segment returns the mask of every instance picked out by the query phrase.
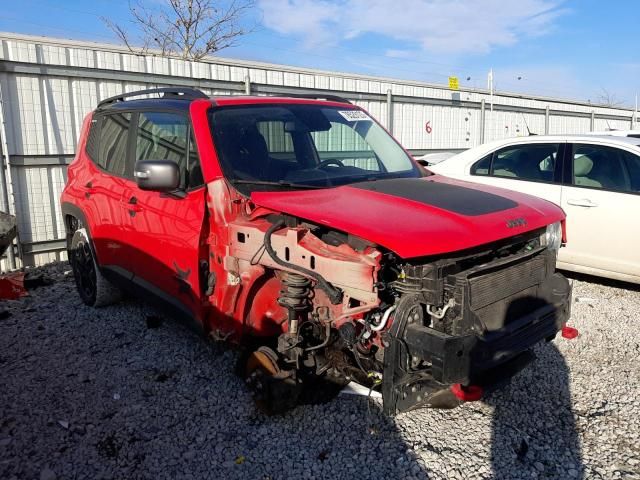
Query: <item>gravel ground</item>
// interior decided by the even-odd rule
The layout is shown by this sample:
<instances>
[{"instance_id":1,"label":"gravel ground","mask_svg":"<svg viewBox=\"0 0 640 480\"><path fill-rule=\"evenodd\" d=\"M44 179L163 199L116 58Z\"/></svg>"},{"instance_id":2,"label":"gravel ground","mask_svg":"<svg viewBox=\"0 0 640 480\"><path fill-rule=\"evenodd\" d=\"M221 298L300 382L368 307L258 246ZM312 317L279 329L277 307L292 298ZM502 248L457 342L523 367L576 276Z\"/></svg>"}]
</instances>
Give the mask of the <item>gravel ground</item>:
<instances>
[{"instance_id":1,"label":"gravel ground","mask_svg":"<svg viewBox=\"0 0 640 480\"><path fill-rule=\"evenodd\" d=\"M12 315L0 321L0 479L151 478L254 478L258 479L319 478L640 478L640 333L639 328L640 290L575 280L572 324L581 331L575 340L561 339L537 348L538 361L515 378L509 386L483 400L450 411L418 410L389 419L379 413L379 406L362 397L342 396L325 405L299 407L283 417L266 417L256 411L242 381L233 374L236 353L206 340L175 321L153 322L153 312L137 301L97 310L81 305L71 277L63 275L69 265L58 264L39 269L56 283L33 291L31 296L4 304Z\"/></svg>"}]
</instances>

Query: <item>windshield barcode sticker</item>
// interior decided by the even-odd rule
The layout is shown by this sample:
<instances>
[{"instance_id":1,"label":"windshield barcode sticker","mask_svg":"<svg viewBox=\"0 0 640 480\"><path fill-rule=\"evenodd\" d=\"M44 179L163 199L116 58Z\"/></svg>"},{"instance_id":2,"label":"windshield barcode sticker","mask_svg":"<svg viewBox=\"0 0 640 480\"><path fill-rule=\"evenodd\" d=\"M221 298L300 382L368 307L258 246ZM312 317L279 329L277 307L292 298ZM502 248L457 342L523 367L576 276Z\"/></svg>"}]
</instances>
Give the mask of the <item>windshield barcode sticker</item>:
<instances>
[{"instance_id":1,"label":"windshield barcode sticker","mask_svg":"<svg viewBox=\"0 0 640 480\"><path fill-rule=\"evenodd\" d=\"M346 111L339 111L338 113L344 118L348 121L352 122L361 121L371 121L371 119L365 112L358 110L348 110Z\"/></svg>"}]
</instances>

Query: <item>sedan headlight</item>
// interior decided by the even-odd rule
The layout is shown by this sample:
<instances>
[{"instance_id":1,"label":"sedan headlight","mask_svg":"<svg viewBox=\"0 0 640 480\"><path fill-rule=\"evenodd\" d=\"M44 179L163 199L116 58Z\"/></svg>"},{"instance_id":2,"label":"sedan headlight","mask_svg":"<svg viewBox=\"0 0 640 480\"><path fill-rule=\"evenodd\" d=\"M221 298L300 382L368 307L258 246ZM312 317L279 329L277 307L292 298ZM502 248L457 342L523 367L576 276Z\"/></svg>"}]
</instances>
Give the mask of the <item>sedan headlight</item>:
<instances>
[{"instance_id":1,"label":"sedan headlight","mask_svg":"<svg viewBox=\"0 0 640 480\"><path fill-rule=\"evenodd\" d=\"M541 237L541 244L554 251L558 251L562 243L562 231L561 222L557 222L547 226L545 233Z\"/></svg>"}]
</instances>

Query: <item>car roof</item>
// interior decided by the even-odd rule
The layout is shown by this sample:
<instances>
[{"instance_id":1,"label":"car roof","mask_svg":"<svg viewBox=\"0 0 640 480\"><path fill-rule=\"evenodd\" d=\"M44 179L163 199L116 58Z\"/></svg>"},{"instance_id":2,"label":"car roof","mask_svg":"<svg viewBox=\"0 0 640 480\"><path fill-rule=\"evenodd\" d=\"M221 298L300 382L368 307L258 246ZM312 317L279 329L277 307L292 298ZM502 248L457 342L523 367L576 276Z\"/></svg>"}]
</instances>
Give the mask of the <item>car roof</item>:
<instances>
[{"instance_id":1,"label":"car roof","mask_svg":"<svg viewBox=\"0 0 640 480\"><path fill-rule=\"evenodd\" d=\"M192 101L197 100L201 101L205 100L214 105L224 106L229 105L269 104L322 104L330 106L339 106L343 108L355 109L359 108L344 98L329 94L318 93L310 94L295 94L283 96L228 95L208 96L200 90L186 87L162 87L158 88L123 93L103 100L99 103L97 109L101 111L115 110L119 111L128 110L157 109L188 110ZM154 97L160 93L162 97Z\"/></svg>"},{"instance_id":2,"label":"car roof","mask_svg":"<svg viewBox=\"0 0 640 480\"><path fill-rule=\"evenodd\" d=\"M576 142L595 143L604 142L614 144L625 145L640 146L640 138L634 137L626 137L607 135L579 134L560 134L556 135L536 135L513 137L489 142L483 145L491 148L531 142L531 143L548 142Z\"/></svg>"},{"instance_id":3,"label":"car roof","mask_svg":"<svg viewBox=\"0 0 640 480\"><path fill-rule=\"evenodd\" d=\"M589 135L605 136L609 136L624 137L629 136L633 137L640 138L640 130L607 130L609 131L590 132Z\"/></svg>"},{"instance_id":4,"label":"car roof","mask_svg":"<svg viewBox=\"0 0 640 480\"><path fill-rule=\"evenodd\" d=\"M134 110L157 109L183 110L187 111L192 100L182 99L150 98L143 99L120 101L105 105L99 108L100 111L115 111Z\"/></svg>"}]
</instances>

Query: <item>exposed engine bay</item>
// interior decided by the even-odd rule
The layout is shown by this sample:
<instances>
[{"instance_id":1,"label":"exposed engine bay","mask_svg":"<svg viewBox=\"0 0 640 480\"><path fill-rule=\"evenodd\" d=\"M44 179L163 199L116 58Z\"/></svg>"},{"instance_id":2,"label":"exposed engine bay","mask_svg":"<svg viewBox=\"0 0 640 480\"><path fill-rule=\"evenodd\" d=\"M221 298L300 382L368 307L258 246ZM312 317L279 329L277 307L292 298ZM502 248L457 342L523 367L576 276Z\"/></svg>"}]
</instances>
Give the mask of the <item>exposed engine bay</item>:
<instances>
[{"instance_id":1,"label":"exposed engine bay","mask_svg":"<svg viewBox=\"0 0 640 480\"><path fill-rule=\"evenodd\" d=\"M209 322L212 336L252 345L243 372L259 406L268 413L278 413L294 407L319 378L339 387L353 381L382 392L384 411L389 415L423 406L451 408L461 403L451 386L461 389L493 385L522 369L533 358L529 348L540 340L551 340L568 319L571 290L567 280L555 272L556 251L544 246L544 229L531 231L488 245L443 256L406 260L365 240L321 225L257 207L241 196L233 202L210 200L212 224L208 293L211 304L219 310L217 319ZM223 184L210 184L210 197L233 195ZM216 211L214 205L235 205L233 211Z\"/></svg>"}]
</instances>

